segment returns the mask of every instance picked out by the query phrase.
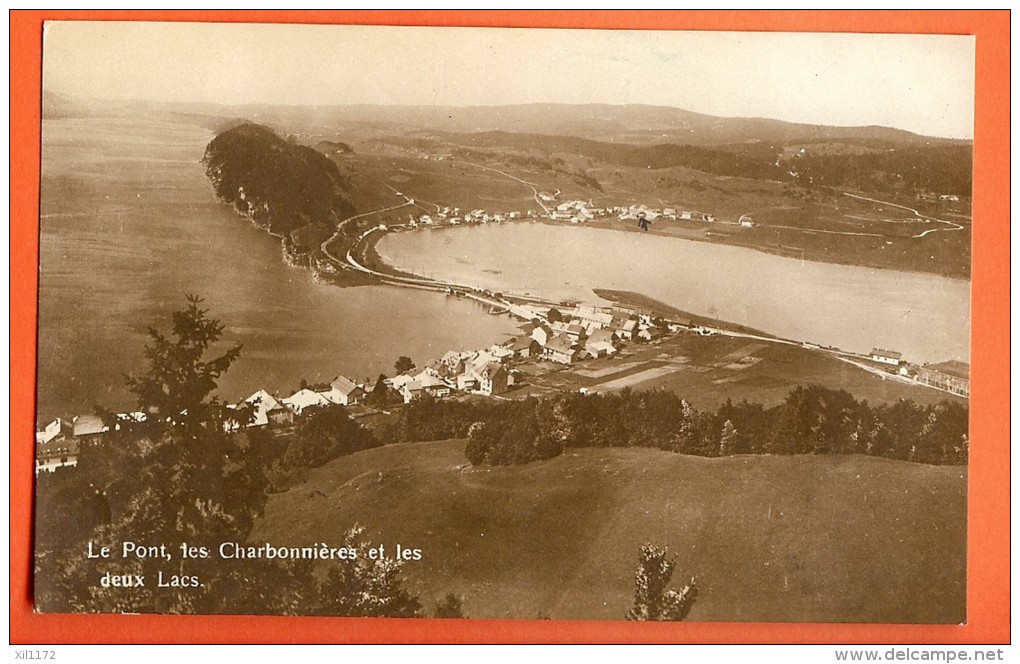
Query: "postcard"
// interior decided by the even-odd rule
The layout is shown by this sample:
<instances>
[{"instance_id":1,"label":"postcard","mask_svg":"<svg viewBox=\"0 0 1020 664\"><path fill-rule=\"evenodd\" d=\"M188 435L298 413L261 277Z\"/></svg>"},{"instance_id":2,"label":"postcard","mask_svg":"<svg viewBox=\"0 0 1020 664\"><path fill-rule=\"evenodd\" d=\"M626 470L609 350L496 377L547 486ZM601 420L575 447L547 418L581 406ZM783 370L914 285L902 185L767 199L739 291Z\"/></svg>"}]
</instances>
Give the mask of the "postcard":
<instances>
[{"instance_id":1,"label":"postcard","mask_svg":"<svg viewBox=\"0 0 1020 664\"><path fill-rule=\"evenodd\" d=\"M959 626L968 624L968 529L975 498L970 463L973 234L977 192L974 167L977 38L969 34L652 29L582 29L285 23L46 20L42 37L32 600L34 614L224 615L394 619L549 621Z\"/></svg>"}]
</instances>

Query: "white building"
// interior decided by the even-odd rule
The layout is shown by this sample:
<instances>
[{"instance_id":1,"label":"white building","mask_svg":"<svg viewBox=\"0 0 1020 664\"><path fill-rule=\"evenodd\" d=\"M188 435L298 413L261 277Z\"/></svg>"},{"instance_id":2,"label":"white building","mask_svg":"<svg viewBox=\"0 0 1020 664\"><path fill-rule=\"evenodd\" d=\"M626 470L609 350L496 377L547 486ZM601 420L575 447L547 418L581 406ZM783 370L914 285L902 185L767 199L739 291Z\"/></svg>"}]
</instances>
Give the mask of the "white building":
<instances>
[{"instance_id":1,"label":"white building","mask_svg":"<svg viewBox=\"0 0 1020 664\"><path fill-rule=\"evenodd\" d=\"M901 363L902 359L901 353L877 348L872 350L870 356L872 361L893 366L897 366Z\"/></svg>"}]
</instances>

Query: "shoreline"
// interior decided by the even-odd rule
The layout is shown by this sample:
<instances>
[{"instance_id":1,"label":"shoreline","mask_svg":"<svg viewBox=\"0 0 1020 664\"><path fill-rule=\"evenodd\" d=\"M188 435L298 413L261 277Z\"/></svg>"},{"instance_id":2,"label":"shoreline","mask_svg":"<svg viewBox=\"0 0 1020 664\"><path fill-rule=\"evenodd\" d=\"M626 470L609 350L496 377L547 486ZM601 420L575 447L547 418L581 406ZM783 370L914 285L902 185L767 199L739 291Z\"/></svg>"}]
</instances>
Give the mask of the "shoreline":
<instances>
[{"instance_id":1,"label":"shoreline","mask_svg":"<svg viewBox=\"0 0 1020 664\"><path fill-rule=\"evenodd\" d=\"M837 265L872 270L878 270L918 275L924 275L970 283L972 280L970 275L964 276L948 273L858 262L834 260L827 256L825 260L814 257L794 255L795 249L753 245L736 242L728 242L691 235L670 233L654 230L654 223L648 232L643 232L636 228L631 228L629 224L620 227L605 225L603 221L619 221L615 219L593 221L579 224L573 224L541 217L499 221L497 225L529 223L537 223L557 227L568 227L591 228L599 230L646 234L677 240L719 245L756 251L777 257L826 265ZM376 256L376 264L368 266L381 272L391 272L395 276L410 278L421 278L420 276L404 272L382 261ZM400 231L415 230L439 231L454 230L462 227L448 224L438 224ZM373 246L382 235L368 238L363 243L371 242Z\"/></svg>"},{"instance_id":2,"label":"shoreline","mask_svg":"<svg viewBox=\"0 0 1020 664\"><path fill-rule=\"evenodd\" d=\"M827 255L820 257L814 252L800 256L800 250L792 247L784 248L727 241L713 238L729 238L733 235L718 233L711 238L701 237L696 235L671 233L656 229L654 221L647 232L627 224L620 226L616 225L612 226L601 223L607 221L611 222L622 221L615 218L597 220L580 224L570 224L546 218L537 218L524 220L555 226L580 226L612 231L647 234L672 239L727 246L752 250L779 257L816 263L838 265L868 269L881 270L933 276L967 282L971 282L971 275L962 276L954 273L915 269L886 265L871 264L867 262L846 261ZM516 221L503 223L520 223ZM804 234L812 231L804 230Z\"/></svg>"},{"instance_id":3,"label":"shoreline","mask_svg":"<svg viewBox=\"0 0 1020 664\"><path fill-rule=\"evenodd\" d=\"M610 301L616 304L648 310L655 316L665 319L688 319L692 325L705 326L758 336L781 340L781 338L771 333L728 321L696 314L677 308L638 292L633 291L593 288L593 292L600 298Z\"/></svg>"}]
</instances>

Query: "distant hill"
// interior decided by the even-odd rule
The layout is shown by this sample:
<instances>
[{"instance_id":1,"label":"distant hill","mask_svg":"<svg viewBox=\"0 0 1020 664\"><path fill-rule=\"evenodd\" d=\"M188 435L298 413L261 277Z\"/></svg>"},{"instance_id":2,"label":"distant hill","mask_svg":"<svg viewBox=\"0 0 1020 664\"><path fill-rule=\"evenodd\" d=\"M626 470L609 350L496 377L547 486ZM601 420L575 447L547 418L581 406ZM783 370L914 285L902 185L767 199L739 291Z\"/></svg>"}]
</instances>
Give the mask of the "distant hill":
<instances>
[{"instance_id":1,"label":"distant hill","mask_svg":"<svg viewBox=\"0 0 1020 664\"><path fill-rule=\"evenodd\" d=\"M622 619L631 602L639 546L646 542L668 546L677 557L676 585L695 574L701 591L689 619L707 621L931 622L956 624L965 620L966 536L966 468L930 466L859 456L815 456L698 458L648 449L578 449L546 462L499 468L466 466L463 440L389 445L344 457L312 472L307 482L269 498L264 517L257 523L250 540L287 544L334 541L354 521L367 526L366 535L392 552L396 545L422 549L424 558L403 568L411 589L429 606L451 592L462 597L469 617Z\"/></svg>"},{"instance_id":2,"label":"distant hill","mask_svg":"<svg viewBox=\"0 0 1020 664\"><path fill-rule=\"evenodd\" d=\"M794 123L764 118L730 118L707 115L672 107L637 104L614 105L602 104L531 104L492 106L335 105L331 106L233 105L197 103L86 101L44 92L44 106L49 95L51 108L93 112L103 106L118 113L159 112L191 117L248 118L259 123L287 127L293 131L322 131L348 124L360 124L392 129L420 129L451 132L479 132L496 131L549 134L634 143L673 143L708 146L741 143L779 143L837 141L849 142L870 141L923 144L930 143L966 143L970 142L922 136L903 130L878 126L840 127Z\"/></svg>"},{"instance_id":3,"label":"distant hill","mask_svg":"<svg viewBox=\"0 0 1020 664\"><path fill-rule=\"evenodd\" d=\"M577 105L555 104L525 104L508 106L438 107L414 106L361 106L337 107L334 112L345 120L391 124L457 132L499 131L552 134L632 142L673 142L694 145L713 145L748 142L778 142L832 140L876 140L908 143L945 140L922 136L903 130L875 126L853 127L835 127L794 123L764 118L726 118L697 113L678 108L637 104L617 105L593 104Z\"/></svg>"},{"instance_id":4,"label":"distant hill","mask_svg":"<svg viewBox=\"0 0 1020 664\"><path fill-rule=\"evenodd\" d=\"M450 144L474 148L497 148L547 156L556 153L580 155L618 166L655 169L682 166L717 175L755 179L780 180L868 190L895 190L905 186L910 190L970 193L972 185L971 149L969 145L940 142L930 145L919 142L901 143L862 138L831 142L821 139L801 140L795 144L801 151L793 151L784 143L705 146L679 143L636 144L592 140L573 136L486 131L474 133L433 132L414 139L403 139L427 146L430 140L437 151L447 151Z\"/></svg>"}]
</instances>

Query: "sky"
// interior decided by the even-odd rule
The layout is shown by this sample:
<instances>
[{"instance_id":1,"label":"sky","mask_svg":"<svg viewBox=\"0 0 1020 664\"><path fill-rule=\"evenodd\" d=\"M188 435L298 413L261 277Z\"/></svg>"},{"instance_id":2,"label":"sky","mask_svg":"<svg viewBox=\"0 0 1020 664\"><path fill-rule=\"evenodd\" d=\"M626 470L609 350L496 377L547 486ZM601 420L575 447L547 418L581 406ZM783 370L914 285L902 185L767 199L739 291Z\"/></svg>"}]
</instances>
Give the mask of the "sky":
<instances>
[{"instance_id":1,"label":"sky","mask_svg":"<svg viewBox=\"0 0 1020 664\"><path fill-rule=\"evenodd\" d=\"M311 105L388 104L473 106L530 103L638 103L677 107L697 112L728 117L763 117L814 124L890 126L932 136L972 139L974 118L975 44L972 36L877 34L579 30L124 22L48 22L44 28L43 89L69 96L124 100Z\"/></svg>"}]
</instances>

